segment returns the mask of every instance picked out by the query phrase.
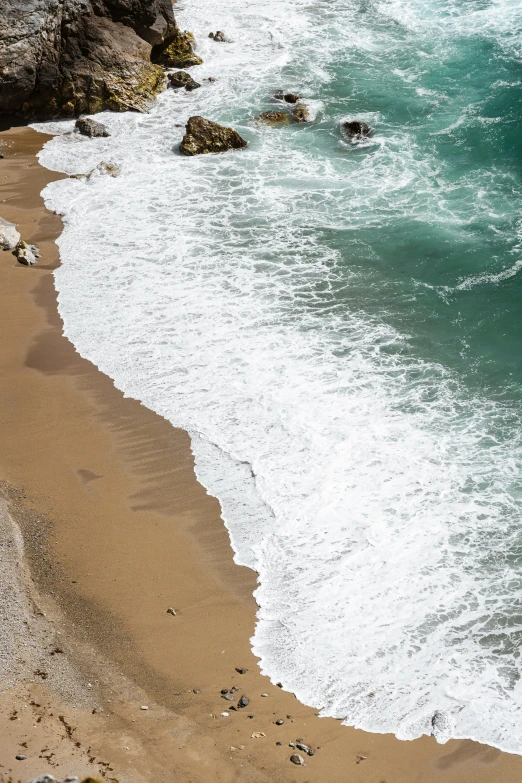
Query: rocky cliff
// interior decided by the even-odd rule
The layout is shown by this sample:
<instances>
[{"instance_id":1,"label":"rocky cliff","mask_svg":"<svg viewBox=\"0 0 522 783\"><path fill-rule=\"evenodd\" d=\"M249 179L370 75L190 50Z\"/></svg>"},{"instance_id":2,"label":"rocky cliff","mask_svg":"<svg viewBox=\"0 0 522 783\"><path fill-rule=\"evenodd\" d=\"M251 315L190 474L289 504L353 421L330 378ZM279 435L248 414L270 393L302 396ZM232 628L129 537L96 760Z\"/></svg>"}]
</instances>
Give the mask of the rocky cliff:
<instances>
[{"instance_id":1,"label":"rocky cliff","mask_svg":"<svg viewBox=\"0 0 522 783\"><path fill-rule=\"evenodd\" d=\"M0 113L17 114L28 117L48 118L93 113L106 109L118 111L131 110L146 111L157 93L165 87L165 78L162 65L193 65L200 61L192 50L190 34L180 31L174 19L171 0L0 0Z\"/></svg>"}]
</instances>

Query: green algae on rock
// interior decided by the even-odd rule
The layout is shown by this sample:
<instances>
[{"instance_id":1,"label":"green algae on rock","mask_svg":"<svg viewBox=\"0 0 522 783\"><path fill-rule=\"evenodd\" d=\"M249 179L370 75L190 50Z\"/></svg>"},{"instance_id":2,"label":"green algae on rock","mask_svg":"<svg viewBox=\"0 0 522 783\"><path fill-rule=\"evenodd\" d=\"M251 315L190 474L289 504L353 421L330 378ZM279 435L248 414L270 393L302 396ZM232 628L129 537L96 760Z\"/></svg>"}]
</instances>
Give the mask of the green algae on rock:
<instances>
[{"instance_id":1,"label":"green algae on rock","mask_svg":"<svg viewBox=\"0 0 522 783\"><path fill-rule=\"evenodd\" d=\"M185 31L181 31L176 24L175 27L166 40L160 45L153 47L151 58L153 62L168 68L174 67L179 68L185 68L197 65L202 64L202 59L193 52L193 44L195 39L192 33Z\"/></svg>"},{"instance_id":2,"label":"green algae on rock","mask_svg":"<svg viewBox=\"0 0 522 783\"><path fill-rule=\"evenodd\" d=\"M186 127L186 132L180 145L181 154L192 156L200 154L217 153L233 149L238 149L246 147L247 143L234 129L225 127L199 116L191 116L188 121Z\"/></svg>"}]
</instances>

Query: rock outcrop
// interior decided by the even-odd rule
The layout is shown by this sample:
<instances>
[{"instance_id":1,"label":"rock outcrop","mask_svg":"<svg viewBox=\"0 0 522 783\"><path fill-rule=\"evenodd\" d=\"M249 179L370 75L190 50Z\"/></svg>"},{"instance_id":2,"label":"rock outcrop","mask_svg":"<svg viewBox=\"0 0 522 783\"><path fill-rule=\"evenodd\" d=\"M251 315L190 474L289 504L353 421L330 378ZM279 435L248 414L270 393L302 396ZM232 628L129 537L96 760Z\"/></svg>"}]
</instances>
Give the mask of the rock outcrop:
<instances>
[{"instance_id":1,"label":"rock outcrop","mask_svg":"<svg viewBox=\"0 0 522 783\"><path fill-rule=\"evenodd\" d=\"M194 42L194 37L192 33L186 31L182 31L176 26L175 30L171 32L165 42L153 47L152 56L153 61L162 65L168 68L185 68L200 64L202 63L202 59L194 53L192 45Z\"/></svg>"},{"instance_id":2,"label":"rock outcrop","mask_svg":"<svg viewBox=\"0 0 522 783\"><path fill-rule=\"evenodd\" d=\"M20 239L13 251L13 253L21 264L27 266L32 266L36 264L40 254L38 248L34 245L28 245L24 240Z\"/></svg>"},{"instance_id":3,"label":"rock outcrop","mask_svg":"<svg viewBox=\"0 0 522 783\"><path fill-rule=\"evenodd\" d=\"M191 116L186 125L186 132L180 146L180 151L184 154L190 156L201 154L215 153L247 147L247 143L234 129L225 127L199 116Z\"/></svg>"},{"instance_id":4,"label":"rock outcrop","mask_svg":"<svg viewBox=\"0 0 522 783\"><path fill-rule=\"evenodd\" d=\"M32 118L47 118L95 113L105 109L147 111L157 93L166 86L165 76L160 65L164 64L165 52L182 41L185 60L201 61L193 53L189 36L179 30L173 15L171 0L2 0L0 15L0 113L16 114Z\"/></svg>"}]
</instances>

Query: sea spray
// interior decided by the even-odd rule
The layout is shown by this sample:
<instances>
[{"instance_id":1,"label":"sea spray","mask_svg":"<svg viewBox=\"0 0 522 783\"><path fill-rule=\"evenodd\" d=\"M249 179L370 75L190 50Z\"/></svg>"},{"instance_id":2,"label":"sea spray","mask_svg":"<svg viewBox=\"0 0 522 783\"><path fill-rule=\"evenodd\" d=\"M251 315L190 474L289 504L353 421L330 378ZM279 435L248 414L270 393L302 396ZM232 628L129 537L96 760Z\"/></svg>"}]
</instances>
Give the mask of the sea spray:
<instances>
[{"instance_id":1,"label":"sea spray","mask_svg":"<svg viewBox=\"0 0 522 783\"><path fill-rule=\"evenodd\" d=\"M120 165L120 177L52 182L44 191L47 205L65 216L56 281L65 330L82 355L95 362L124 391L191 433L199 479L220 501L238 561L259 571L259 619L252 644L265 672L304 701L355 726L408 738L433 733L440 739L468 737L519 753L521 586L521 420L519 237L521 211L518 74L520 10L509 2L303 2L296 0L220 4L193 0L179 16L181 25L195 31L204 65L192 72L204 86L195 92L167 91L149 115L103 115L112 137L89 141L71 133L71 121L44 126L60 134L40 154L43 165L71 173L87 173L103 159ZM250 144L240 153L185 159L177 152L186 119L194 113L234 126ZM293 89L317 109L313 123L268 129L255 116L278 105L272 96L280 89ZM339 131L344 120L367 121L375 130L369 144L354 149ZM231 42L215 44L207 34L223 28Z\"/></svg>"}]
</instances>

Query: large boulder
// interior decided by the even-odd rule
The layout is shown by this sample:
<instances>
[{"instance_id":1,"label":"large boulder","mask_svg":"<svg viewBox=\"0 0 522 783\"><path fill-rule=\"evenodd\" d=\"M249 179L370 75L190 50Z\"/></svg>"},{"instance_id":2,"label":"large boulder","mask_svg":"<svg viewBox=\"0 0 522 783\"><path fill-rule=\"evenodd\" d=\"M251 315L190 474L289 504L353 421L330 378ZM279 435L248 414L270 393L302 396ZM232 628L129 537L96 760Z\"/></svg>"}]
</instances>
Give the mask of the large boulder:
<instances>
[{"instance_id":1,"label":"large boulder","mask_svg":"<svg viewBox=\"0 0 522 783\"><path fill-rule=\"evenodd\" d=\"M186 125L186 132L180 146L180 151L184 154L190 156L201 154L215 153L247 147L247 143L234 129L225 127L199 116L191 116Z\"/></svg>"},{"instance_id":2,"label":"large boulder","mask_svg":"<svg viewBox=\"0 0 522 783\"><path fill-rule=\"evenodd\" d=\"M1 218L0 219L0 247L4 250L11 250L17 245L20 240L20 234L17 230L15 224L9 222Z\"/></svg>"},{"instance_id":3,"label":"large boulder","mask_svg":"<svg viewBox=\"0 0 522 783\"><path fill-rule=\"evenodd\" d=\"M162 50L170 46L181 34L174 19L171 0L2 0L0 15L0 112L40 118L93 114L105 109L116 111L132 110L147 111L156 94L166 86L166 80L160 64ZM184 48L191 47L186 40Z\"/></svg>"},{"instance_id":4,"label":"large boulder","mask_svg":"<svg viewBox=\"0 0 522 783\"><path fill-rule=\"evenodd\" d=\"M76 121L75 126L81 135L84 135L92 138L99 137L107 137L111 135L103 124L89 118L81 117Z\"/></svg>"},{"instance_id":5,"label":"large boulder","mask_svg":"<svg viewBox=\"0 0 522 783\"><path fill-rule=\"evenodd\" d=\"M188 92L201 87L201 84L195 81L190 74L185 71L178 71L169 75L169 86L175 89L179 89L184 87Z\"/></svg>"}]
</instances>

